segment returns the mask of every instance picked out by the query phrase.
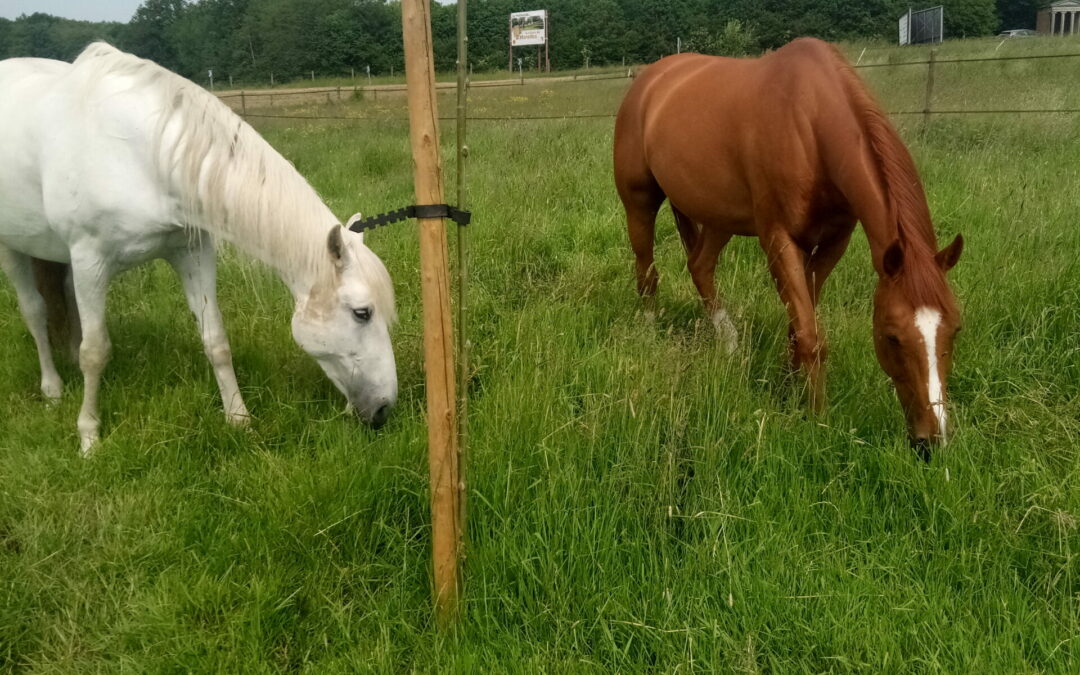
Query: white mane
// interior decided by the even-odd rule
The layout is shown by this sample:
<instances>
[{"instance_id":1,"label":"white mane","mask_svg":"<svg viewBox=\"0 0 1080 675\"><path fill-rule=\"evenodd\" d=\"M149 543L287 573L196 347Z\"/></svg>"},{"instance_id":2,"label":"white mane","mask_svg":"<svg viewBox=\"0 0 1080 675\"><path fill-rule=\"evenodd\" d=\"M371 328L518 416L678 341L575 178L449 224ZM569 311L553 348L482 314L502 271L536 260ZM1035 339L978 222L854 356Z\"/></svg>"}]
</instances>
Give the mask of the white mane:
<instances>
[{"instance_id":1,"label":"white mane","mask_svg":"<svg viewBox=\"0 0 1080 675\"><path fill-rule=\"evenodd\" d=\"M161 177L180 204L181 225L203 230L228 241L280 271L287 281L314 280L331 273L332 266L327 249L327 231L339 221L304 178L249 125L207 90L151 62L123 52L101 41L88 46L74 62L74 68L89 88L114 75L131 79L132 85L160 102L154 135L154 157ZM394 305L392 282L380 259L364 245L353 246L379 311L392 318Z\"/></svg>"}]
</instances>

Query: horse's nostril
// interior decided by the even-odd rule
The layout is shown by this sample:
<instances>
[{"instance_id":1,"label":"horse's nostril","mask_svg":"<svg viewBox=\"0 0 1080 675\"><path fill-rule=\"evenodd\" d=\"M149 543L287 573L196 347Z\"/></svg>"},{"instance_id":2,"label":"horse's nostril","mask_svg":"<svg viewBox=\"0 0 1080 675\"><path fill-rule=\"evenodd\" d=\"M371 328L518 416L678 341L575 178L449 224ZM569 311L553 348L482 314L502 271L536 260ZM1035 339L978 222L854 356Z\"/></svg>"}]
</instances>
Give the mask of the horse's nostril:
<instances>
[{"instance_id":1,"label":"horse's nostril","mask_svg":"<svg viewBox=\"0 0 1080 675\"><path fill-rule=\"evenodd\" d=\"M391 407L389 404L385 404L378 408L373 416L370 424L375 428L379 428L386 422L390 415Z\"/></svg>"},{"instance_id":2,"label":"horse's nostril","mask_svg":"<svg viewBox=\"0 0 1080 675\"><path fill-rule=\"evenodd\" d=\"M919 437L911 439L911 446L924 462L929 463L931 459L931 446L930 439L926 437Z\"/></svg>"}]
</instances>

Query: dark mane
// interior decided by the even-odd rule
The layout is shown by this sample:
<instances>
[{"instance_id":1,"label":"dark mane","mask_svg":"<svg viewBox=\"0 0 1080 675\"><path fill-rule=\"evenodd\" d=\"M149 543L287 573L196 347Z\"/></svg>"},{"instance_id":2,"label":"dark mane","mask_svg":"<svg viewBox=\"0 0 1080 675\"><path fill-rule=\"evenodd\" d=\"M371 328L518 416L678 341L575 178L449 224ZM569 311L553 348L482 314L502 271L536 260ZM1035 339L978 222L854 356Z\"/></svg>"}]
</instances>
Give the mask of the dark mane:
<instances>
[{"instance_id":1,"label":"dark mane","mask_svg":"<svg viewBox=\"0 0 1080 675\"><path fill-rule=\"evenodd\" d=\"M916 305L928 305L953 314L957 309L944 274L936 262L937 242L924 190L912 157L886 115L843 56L834 46L830 45L836 67L844 82L846 90L861 122L874 157L880 183L887 200L890 220L895 224L897 236L904 254L904 268L899 278L909 299Z\"/></svg>"}]
</instances>

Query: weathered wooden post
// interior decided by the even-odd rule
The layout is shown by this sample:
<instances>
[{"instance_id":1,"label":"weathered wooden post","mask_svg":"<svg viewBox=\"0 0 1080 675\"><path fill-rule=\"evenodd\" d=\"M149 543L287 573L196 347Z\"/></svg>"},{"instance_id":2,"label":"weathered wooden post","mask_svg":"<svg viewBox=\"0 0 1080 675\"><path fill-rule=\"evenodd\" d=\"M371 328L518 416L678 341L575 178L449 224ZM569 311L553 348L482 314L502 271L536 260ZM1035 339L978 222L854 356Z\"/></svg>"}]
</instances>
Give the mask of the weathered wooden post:
<instances>
[{"instance_id":1,"label":"weathered wooden post","mask_svg":"<svg viewBox=\"0 0 1080 675\"><path fill-rule=\"evenodd\" d=\"M458 557L461 538L459 511L458 444L453 356L453 335L451 321L447 236L443 218L419 218L419 237L423 315L432 522L433 586L436 616L444 625L455 616L459 597ZM444 198L437 123L438 116L435 86L429 0L402 0L402 14L411 145L414 167L414 187L417 205L444 204Z\"/></svg>"}]
</instances>

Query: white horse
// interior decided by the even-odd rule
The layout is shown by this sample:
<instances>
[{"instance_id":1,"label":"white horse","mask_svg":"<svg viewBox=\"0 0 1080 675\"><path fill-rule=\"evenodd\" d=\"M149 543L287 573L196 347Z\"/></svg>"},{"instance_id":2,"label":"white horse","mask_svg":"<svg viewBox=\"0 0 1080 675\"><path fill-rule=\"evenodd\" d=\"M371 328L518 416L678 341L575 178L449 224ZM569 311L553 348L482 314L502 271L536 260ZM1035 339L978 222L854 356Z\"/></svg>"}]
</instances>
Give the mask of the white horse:
<instances>
[{"instance_id":1,"label":"white horse","mask_svg":"<svg viewBox=\"0 0 1080 675\"><path fill-rule=\"evenodd\" d=\"M42 393L48 400L60 397L63 385L54 365L47 333L46 302L34 280L35 260L70 264L67 284L82 326L77 358L86 383L77 424L84 454L99 438L98 398L100 379L111 352L104 318L108 281L119 272L155 258L165 258L178 273L217 380L228 421L242 425L250 419L233 372L231 354L217 302L214 237L224 239L276 269L295 297L292 336L318 363L363 419L377 427L385 420L397 397L396 367L389 334L395 311L392 285L384 265L359 236L345 229L304 178L248 125L207 91L155 64L95 42L72 63L25 58L0 61L0 264L13 282L22 314L39 351Z\"/></svg>"}]
</instances>

